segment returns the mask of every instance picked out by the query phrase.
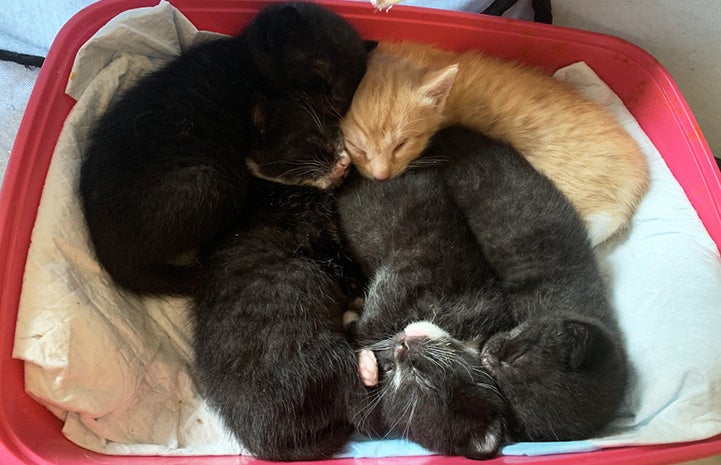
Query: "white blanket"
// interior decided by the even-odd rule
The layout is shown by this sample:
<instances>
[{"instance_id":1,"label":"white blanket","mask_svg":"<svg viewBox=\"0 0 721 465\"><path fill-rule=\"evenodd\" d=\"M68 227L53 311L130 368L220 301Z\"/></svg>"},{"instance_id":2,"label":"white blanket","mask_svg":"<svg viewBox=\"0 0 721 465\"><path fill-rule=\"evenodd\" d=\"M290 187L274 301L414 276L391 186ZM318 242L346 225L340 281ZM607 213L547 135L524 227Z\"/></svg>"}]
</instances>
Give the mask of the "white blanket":
<instances>
[{"instance_id":1,"label":"white blanket","mask_svg":"<svg viewBox=\"0 0 721 465\"><path fill-rule=\"evenodd\" d=\"M205 404L194 377L186 301L179 299L140 298L115 287L96 261L90 247L76 191L80 163L89 127L116 94L208 34L200 33L167 2L156 7L127 11L103 28L79 51L66 92L77 100L60 135L48 173L29 250L18 317L14 356L25 361L26 391L65 422L63 432L71 441L89 449L108 454L176 455L238 454L244 451ZM721 263L717 249L663 160L618 99L585 64L576 64L557 73L608 107L641 145L651 166L652 188L635 215L630 233L604 260L609 274L614 303L627 339L634 375L621 416L608 436L590 441L538 444L523 443L505 447L506 454L556 453L627 444L679 442L705 438L721 432L721 314ZM419 455L427 452L404 440L358 440L350 443L345 456Z\"/></svg>"}]
</instances>

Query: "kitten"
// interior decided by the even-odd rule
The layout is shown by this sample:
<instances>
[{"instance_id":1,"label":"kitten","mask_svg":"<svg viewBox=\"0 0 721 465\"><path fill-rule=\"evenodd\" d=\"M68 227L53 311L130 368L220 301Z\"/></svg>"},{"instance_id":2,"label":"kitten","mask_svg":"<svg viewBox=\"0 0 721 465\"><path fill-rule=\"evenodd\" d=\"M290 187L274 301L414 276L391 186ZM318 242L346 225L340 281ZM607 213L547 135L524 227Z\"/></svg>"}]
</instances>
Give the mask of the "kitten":
<instances>
[{"instance_id":1,"label":"kitten","mask_svg":"<svg viewBox=\"0 0 721 465\"><path fill-rule=\"evenodd\" d=\"M310 460L330 458L345 444L353 430L349 420L355 405L367 394L359 379L355 353L344 334L341 318L348 301L344 283L350 278L338 238L332 193L308 187L286 186L254 181L252 209L231 232L201 251L201 259L206 271L192 305L196 364L205 388L205 396L241 444L256 457L269 460Z\"/></svg>"},{"instance_id":2,"label":"kitten","mask_svg":"<svg viewBox=\"0 0 721 465\"><path fill-rule=\"evenodd\" d=\"M569 201L549 180L539 173L522 157L509 147L466 129L449 127L434 138L429 156L450 160L442 168L443 178L456 203L462 210L486 258L499 278L518 326L511 330L494 335L481 350L482 365L493 375L511 408L513 419L511 437L517 440L571 440L588 438L600 432L614 417L623 397L627 367L623 338L593 251L580 218Z\"/></svg>"},{"instance_id":3,"label":"kitten","mask_svg":"<svg viewBox=\"0 0 721 465\"><path fill-rule=\"evenodd\" d=\"M569 197L583 218L594 245L605 241L627 224L648 185L648 175L644 157L634 141L603 108L581 96L568 85L535 70L471 51L458 54L420 44L382 42L371 55L367 71L356 92L351 106L342 123L344 145L354 164L363 175L378 180L385 180L402 173L423 151L433 134L445 126L460 125L483 132L494 138L507 142L524 155L533 166L552 180L561 191Z\"/></svg>"},{"instance_id":4,"label":"kitten","mask_svg":"<svg viewBox=\"0 0 721 465\"><path fill-rule=\"evenodd\" d=\"M505 435L507 407L493 380L482 366L479 349L490 335L512 327L514 322L491 272L461 212L454 205L437 172L428 170L411 172L381 185L358 176L352 177L342 186L338 199L340 224L351 255L369 278L363 313L352 330L358 346L372 349L381 363L380 384L373 388L374 401L360 408L354 419L357 428L367 435L381 435L388 432L401 434L429 449L445 454L487 459L496 454ZM362 350L359 363L367 364L367 359ZM438 328L432 334L442 336L430 338L429 327Z\"/></svg>"},{"instance_id":5,"label":"kitten","mask_svg":"<svg viewBox=\"0 0 721 465\"><path fill-rule=\"evenodd\" d=\"M118 285L142 294L189 294L195 288L200 270L197 262L179 263L178 257L228 228L245 209L249 177L258 176L287 184L331 187L340 183L349 163L346 156L327 156L337 151L338 137L336 126L365 70L366 45L348 23L322 7L307 3L275 4L260 12L240 36L223 38L191 48L160 69L142 78L137 84L115 100L91 130L89 146L81 168L79 189L90 238L98 259ZM308 144L324 146L319 156L307 149Z\"/></svg>"},{"instance_id":6,"label":"kitten","mask_svg":"<svg viewBox=\"0 0 721 465\"><path fill-rule=\"evenodd\" d=\"M448 455L460 455L475 459L485 459L495 456L500 445L504 442L509 414L507 405L493 378L481 364L477 342L480 334L476 334L473 341L458 340L438 326L426 320L408 324L405 329L390 339L373 345L384 381L375 389L379 397L383 417L392 430L400 433L429 449ZM462 312L467 309L458 307ZM363 355L361 351L359 365Z\"/></svg>"}]
</instances>

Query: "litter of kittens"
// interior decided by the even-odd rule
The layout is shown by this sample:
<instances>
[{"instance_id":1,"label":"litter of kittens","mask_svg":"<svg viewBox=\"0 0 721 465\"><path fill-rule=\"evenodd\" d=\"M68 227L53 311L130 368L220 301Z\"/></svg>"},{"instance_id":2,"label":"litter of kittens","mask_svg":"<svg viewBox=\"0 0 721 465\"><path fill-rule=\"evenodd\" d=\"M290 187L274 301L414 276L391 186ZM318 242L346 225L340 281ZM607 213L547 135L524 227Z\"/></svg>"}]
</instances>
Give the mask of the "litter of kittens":
<instances>
[{"instance_id":1,"label":"litter of kittens","mask_svg":"<svg viewBox=\"0 0 721 465\"><path fill-rule=\"evenodd\" d=\"M66 219L77 218L77 208L68 200L77 163L72 151L83 143L82 132L63 139L71 151L50 161L66 117L76 102L64 93L70 76L69 93L89 107L86 114L77 112L67 126L83 127L92 116L93 102L107 101L113 90L111 70L139 72L162 61L169 48L157 39L118 54L105 44L78 57L81 68L73 68L73 58L86 40L115 15L128 8L127 3L107 2L85 10L62 30L41 73L18 136L2 192L0 258L2 354L1 358L0 451L3 463L50 463L60 455L70 462L147 463L147 459L96 455L62 438L103 453L138 455L200 455L237 454L243 450L225 435L217 419L204 407L188 364L187 328L183 328L183 301L162 299L153 301L90 290L99 266L86 258L86 239ZM515 58L553 71L575 62L584 61L558 73L607 106L640 143L649 159L653 189L638 211L627 241L609 256L616 306L634 310L621 316L623 328L638 328L628 345L637 371L634 380L637 395L628 397L615 434L589 441L513 444L503 449L503 455L582 453L586 462L625 458L636 463L653 463L660 457L681 461L717 453L721 440L716 437L721 408L711 393L721 374L715 355L719 349L712 338L721 328L719 312L721 272L717 246L721 243L721 186L709 152L691 114L670 77L649 55L622 41L590 33L455 13L395 7L386 15L376 15L368 4L330 3L330 7L347 17L365 38L436 43L457 50L476 47L507 58ZM143 26L174 38L182 47L198 29L229 34L246 22L264 2L218 2L215 9L180 1L173 3L183 15L168 4L128 13L123 36L133 48ZM402 440L358 441L350 444L345 457L380 457L428 454L415 445ZM147 321L112 321L123 317L102 311L70 315L63 312L72 307L135 305L152 316ZM123 330L98 345L86 345L88 335L100 334L90 318L107 319ZM207 458L157 458L152 460L171 464L175 460L204 462ZM72 389L91 389L100 397L82 399ZM555 463L576 463L579 455L557 455ZM77 274L47 259L74 262ZM213 463L236 463L237 457L213 457ZM13 353L13 337L19 308L24 312L17 330ZM656 443L665 445L625 447L587 452L594 449ZM632 116L591 70L619 96ZM154 2L137 1L134 6L153 6ZM141 404L137 393L142 391L148 404ZM138 423L121 423L124 415ZM87 88L98 94L82 96ZM131 64L132 55L144 57ZM111 47L120 47L116 35ZM492 463L505 463L502 455ZM49 412L30 396L47 405Z\"/></svg>"}]
</instances>

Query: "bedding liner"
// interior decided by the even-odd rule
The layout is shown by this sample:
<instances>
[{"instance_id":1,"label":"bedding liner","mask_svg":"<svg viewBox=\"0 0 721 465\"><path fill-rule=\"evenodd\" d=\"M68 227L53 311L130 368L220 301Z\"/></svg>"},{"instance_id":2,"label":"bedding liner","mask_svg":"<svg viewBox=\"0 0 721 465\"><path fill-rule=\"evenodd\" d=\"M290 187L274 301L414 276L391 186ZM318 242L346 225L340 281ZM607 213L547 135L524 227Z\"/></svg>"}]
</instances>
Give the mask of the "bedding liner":
<instances>
[{"instance_id":1,"label":"bedding liner","mask_svg":"<svg viewBox=\"0 0 721 465\"><path fill-rule=\"evenodd\" d=\"M154 7L130 10L115 17L79 50L66 90L76 101L59 137L45 183L26 264L13 355L25 361L25 390L64 422L63 435L76 444L99 453L137 455L206 455L247 453L207 405L194 374L187 301L179 298L143 298L116 288L93 256L77 194L79 166L88 140L88 129L116 95L196 42L217 35L198 31L181 13L165 1ZM655 148L615 94L582 62L559 70L555 77L568 81L609 109L640 145L648 159L652 185L634 217L628 235L600 251L600 257L627 342L632 374L622 412L603 436L584 441L510 444L502 449L504 455L537 455L588 451L604 447L694 441L721 433L721 278L721 262L717 248ZM432 454L419 446L401 438L374 440L355 436L339 457L376 457Z\"/></svg>"}]
</instances>

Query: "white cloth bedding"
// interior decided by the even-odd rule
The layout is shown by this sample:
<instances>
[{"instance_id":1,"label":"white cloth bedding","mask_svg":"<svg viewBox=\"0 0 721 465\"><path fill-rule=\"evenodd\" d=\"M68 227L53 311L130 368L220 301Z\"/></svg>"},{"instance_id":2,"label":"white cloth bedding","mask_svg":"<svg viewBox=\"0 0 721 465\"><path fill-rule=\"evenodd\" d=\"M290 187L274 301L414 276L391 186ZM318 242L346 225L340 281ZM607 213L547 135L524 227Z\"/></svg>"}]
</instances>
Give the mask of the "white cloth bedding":
<instances>
[{"instance_id":1,"label":"white cloth bedding","mask_svg":"<svg viewBox=\"0 0 721 465\"><path fill-rule=\"evenodd\" d=\"M14 356L25 361L26 391L65 422L63 432L72 442L101 453L139 455L202 455L243 453L243 449L227 432L215 414L207 408L194 378L186 302L181 299L140 298L115 288L93 257L76 193L80 161L90 124L107 106L114 95L197 40L205 38L172 5L162 2L156 7L127 11L97 33L79 53L66 92L78 101L66 121L56 147L46 181L27 260L15 339ZM538 444L522 443L505 447L505 454L540 454L576 451L627 444L679 442L706 438L721 432L721 292L721 261L717 250L677 182L673 178L658 153L618 98L581 62L557 73L606 106L639 142L648 158L652 177L651 189L639 208L627 237L604 257L614 301L627 342L634 373L622 414L609 435L589 441ZM344 455L358 457L428 454L405 440L360 440L352 441Z\"/></svg>"}]
</instances>

